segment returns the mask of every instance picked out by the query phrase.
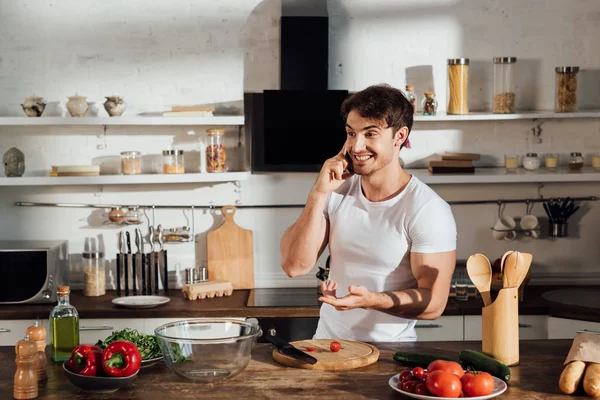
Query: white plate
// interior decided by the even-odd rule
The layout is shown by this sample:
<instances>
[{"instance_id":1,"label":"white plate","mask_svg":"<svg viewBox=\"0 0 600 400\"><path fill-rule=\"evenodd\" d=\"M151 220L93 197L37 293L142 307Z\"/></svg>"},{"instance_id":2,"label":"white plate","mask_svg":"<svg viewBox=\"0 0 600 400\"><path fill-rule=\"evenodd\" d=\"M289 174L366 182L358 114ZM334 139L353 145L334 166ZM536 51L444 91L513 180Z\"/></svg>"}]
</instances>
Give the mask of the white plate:
<instances>
[{"instance_id":1,"label":"white plate","mask_svg":"<svg viewBox=\"0 0 600 400\"><path fill-rule=\"evenodd\" d=\"M142 360L140 368L146 368L154 365L165 358L162 355L161 356L153 358L152 359Z\"/></svg>"},{"instance_id":2,"label":"white plate","mask_svg":"<svg viewBox=\"0 0 600 400\"><path fill-rule=\"evenodd\" d=\"M113 303L120 306L131 308L150 308L158 306L169 302L171 298L162 296L126 296L124 297L119 297L112 300L112 304Z\"/></svg>"},{"instance_id":3,"label":"white plate","mask_svg":"<svg viewBox=\"0 0 600 400\"><path fill-rule=\"evenodd\" d=\"M408 397L419 399L428 400L439 400L448 399L450 398L415 394L404 391L398 388L399 376L401 374L396 374L389 379L389 384L393 389L402 394ZM494 381L494 391L490 394L485 396L467 397L463 398L466 400L484 400L493 398L505 392L507 388L507 384L503 381L498 378L493 377Z\"/></svg>"}]
</instances>

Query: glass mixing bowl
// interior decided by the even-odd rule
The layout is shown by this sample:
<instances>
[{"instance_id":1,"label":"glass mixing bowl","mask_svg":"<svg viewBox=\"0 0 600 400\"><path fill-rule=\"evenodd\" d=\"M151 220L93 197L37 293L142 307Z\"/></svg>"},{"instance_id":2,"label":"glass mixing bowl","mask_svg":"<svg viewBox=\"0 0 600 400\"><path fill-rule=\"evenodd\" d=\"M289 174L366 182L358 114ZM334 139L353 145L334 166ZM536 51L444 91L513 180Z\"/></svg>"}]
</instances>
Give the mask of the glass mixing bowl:
<instances>
[{"instance_id":1,"label":"glass mixing bowl","mask_svg":"<svg viewBox=\"0 0 600 400\"><path fill-rule=\"evenodd\" d=\"M195 382L214 383L233 378L245 369L251 358L251 351L261 333L258 323L226 318L198 318L200 319L184 320L158 326L155 330L167 367L177 375Z\"/></svg>"}]
</instances>

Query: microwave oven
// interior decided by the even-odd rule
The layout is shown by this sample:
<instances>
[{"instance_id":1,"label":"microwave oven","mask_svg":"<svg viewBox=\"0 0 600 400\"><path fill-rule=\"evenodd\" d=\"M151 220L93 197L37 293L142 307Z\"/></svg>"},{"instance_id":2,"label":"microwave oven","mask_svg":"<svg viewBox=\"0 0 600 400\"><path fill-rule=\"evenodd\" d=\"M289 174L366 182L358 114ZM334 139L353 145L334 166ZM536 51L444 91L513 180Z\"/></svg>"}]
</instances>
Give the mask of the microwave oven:
<instances>
[{"instance_id":1,"label":"microwave oven","mask_svg":"<svg viewBox=\"0 0 600 400\"><path fill-rule=\"evenodd\" d=\"M22 304L53 303L57 301L56 287L67 283L65 279L68 266L68 241L15 240L0 241L0 304Z\"/></svg>"}]
</instances>

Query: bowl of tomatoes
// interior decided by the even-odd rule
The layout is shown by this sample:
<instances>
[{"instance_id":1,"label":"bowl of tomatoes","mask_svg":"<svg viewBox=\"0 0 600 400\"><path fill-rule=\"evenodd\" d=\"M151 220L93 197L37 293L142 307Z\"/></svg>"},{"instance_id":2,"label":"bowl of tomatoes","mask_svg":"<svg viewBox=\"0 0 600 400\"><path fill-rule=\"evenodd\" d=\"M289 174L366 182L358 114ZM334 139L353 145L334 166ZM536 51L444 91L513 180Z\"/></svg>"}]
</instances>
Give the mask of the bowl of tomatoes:
<instances>
[{"instance_id":1,"label":"bowl of tomatoes","mask_svg":"<svg viewBox=\"0 0 600 400\"><path fill-rule=\"evenodd\" d=\"M418 366L411 369L406 369L390 378L389 385L395 390L406 396L419 399L460 398L469 398L475 400L481 400L490 399L503 393L507 388L506 383L486 372L471 370L465 370L458 362L443 360L434 360L426 369Z\"/></svg>"}]
</instances>

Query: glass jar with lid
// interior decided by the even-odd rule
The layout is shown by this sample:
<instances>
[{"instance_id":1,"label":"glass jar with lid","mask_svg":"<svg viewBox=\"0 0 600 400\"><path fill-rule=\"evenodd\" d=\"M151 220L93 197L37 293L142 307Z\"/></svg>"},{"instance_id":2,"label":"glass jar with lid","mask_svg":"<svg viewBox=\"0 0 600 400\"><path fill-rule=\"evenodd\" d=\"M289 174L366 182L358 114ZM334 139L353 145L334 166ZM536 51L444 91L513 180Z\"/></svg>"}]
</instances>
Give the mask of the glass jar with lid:
<instances>
[{"instance_id":1,"label":"glass jar with lid","mask_svg":"<svg viewBox=\"0 0 600 400\"><path fill-rule=\"evenodd\" d=\"M515 69L517 58L515 57L496 57L493 59L494 65L494 76L493 99L493 113L500 114L510 114L515 113L515 103L516 97L515 92Z\"/></svg>"},{"instance_id":2,"label":"glass jar with lid","mask_svg":"<svg viewBox=\"0 0 600 400\"><path fill-rule=\"evenodd\" d=\"M564 67L556 67L555 71L556 73L555 96L555 112L573 112L577 111L578 103L577 95L578 89L578 80L577 75L579 71L579 67L575 66L568 66Z\"/></svg>"},{"instance_id":3,"label":"glass jar with lid","mask_svg":"<svg viewBox=\"0 0 600 400\"><path fill-rule=\"evenodd\" d=\"M211 128L206 131L207 137L206 150L206 170L211 173L216 172L226 172L227 168L226 163L226 147L223 138L225 131L221 128Z\"/></svg>"},{"instance_id":4,"label":"glass jar with lid","mask_svg":"<svg viewBox=\"0 0 600 400\"><path fill-rule=\"evenodd\" d=\"M141 224L142 222L142 213L141 209L140 211L138 206L134 206L129 209L125 215L125 222L128 224L136 225L137 224Z\"/></svg>"},{"instance_id":5,"label":"glass jar with lid","mask_svg":"<svg viewBox=\"0 0 600 400\"><path fill-rule=\"evenodd\" d=\"M141 153L138 151L125 151L121 153L121 174L126 175L141 174Z\"/></svg>"},{"instance_id":6,"label":"glass jar with lid","mask_svg":"<svg viewBox=\"0 0 600 400\"><path fill-rule=\"evenodd\" d=\"M416 96L413 85L406 85L406 96L409 101L413 107L413 114L416 114L417 107Z\"/></svg>"},{"instance_id":7,"label":"glass jar with lid","mask_svg":"<svg viewBox=\"0 0 600 400\"><path fill-rule=\"evenodd\" d=\"M184 160L184 150L165 150L162 152L163 158L163 174L181 174L185 173Z\"/></svg>"},{"instance_id":8,"label":"glass jar with lid","mask_svg":"<svg viewBox=\"0 0 600 400\"><path fill-rule=\"evenodd\" d=\"M106 294L105 277L105 270L103 253L99 252L84 252L82 256L84 264L83 266L84 274L84 287L83 294L86 296L101 296Z\"/></svg>"},{"instance_id":9,"label":"glass jar with lid","mask_svg":"<svg viewBox=\"0 0 600 400\"><path fill-rule=\"evenodd\" d=\"M570 157L568 165L569 170L576 171L580 170L583 168L584 164L584 159L581 152L572 152L571 154L570 152Z\"/></svg>"},{"instance_id":10,"label":"glass jar with lid","mask_svg":"<svg viewBox=\"0 0 600 400\"><path fill-rule=\"evenodd\" d=\"M422 100L421 107L423 115L428 116L435 116L438 104L436 97L434 92L424 91L424 96Z\"/></svg>"},{"instance_id":11,"label":"glass jar with lid","mask_svg":"<svg viewBox=\"0 0 600 400\"><path fill-rule=\"evenodd\" d=\"M469 58L459 58L457 59L448 59L448 101L447 114L469 114L468 99Z\"/></svg>"},{"instance_id":12,"label":"glass jar with lid","mask_svg":"<svg viewBox=\"0 0 600 400\"><path fill-rule=\"evenodd\" d=\"M526 155L523 159L522 164L523 162L523 167L528 170L535 170L539 168L541 163L540 159L538 157L537 153L526 153Z\"/></svg>"}]
</instances>

